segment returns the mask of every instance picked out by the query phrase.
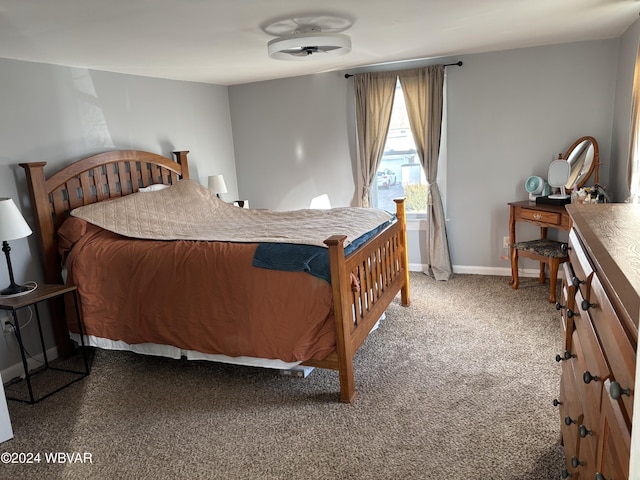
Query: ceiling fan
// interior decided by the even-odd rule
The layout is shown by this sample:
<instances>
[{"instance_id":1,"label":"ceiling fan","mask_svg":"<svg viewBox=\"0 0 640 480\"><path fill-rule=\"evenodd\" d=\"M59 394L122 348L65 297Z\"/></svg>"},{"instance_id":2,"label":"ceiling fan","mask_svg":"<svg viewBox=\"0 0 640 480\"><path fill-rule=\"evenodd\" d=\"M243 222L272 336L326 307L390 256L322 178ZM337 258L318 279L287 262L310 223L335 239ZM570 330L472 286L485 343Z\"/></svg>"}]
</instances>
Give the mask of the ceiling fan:
<instances>
[{"instance_id":1,"label":"ceiling fan","mask_svg":"<svg viewBox=\"0 0 640 480\"><path fill-rule=\"evenodd\" d=\"M308 47L303 47L295 49L284 50L281 52L296 56L306 56L311 55L315 53L323 52L325 51L317 46L306 46Z\"/></svg>"},{"instance_id":2,"label":"ceiling fan","mask_svg":"<svg viewBox=\"0 0 640 480\"><path fill-rule=\"evenodd\" d=\"M307 59L318 54L336 56L343 55L351 51L351 39L346 35L338 33L350 27L351 21L343 18L330 16L317 16L315 17L301 17L279 20L264 27L264 31L278 37L268 42L268 53L271 58L285 60L300 60Z\"/></svg>"},{"instance_id":3,"label":"ceiling fan","mask_svg":"<svg viewBox=\"0 0 640 480\"><path fill-rule=\"evenodd\" d=\"M305 46L303 47L297 47L289 49L281 50L279 51L284 54L288 54L294 56L299 56L303 57L319 53L328 53L332 50L340 47L332 46Z\"/></svg>"}]
</instances>

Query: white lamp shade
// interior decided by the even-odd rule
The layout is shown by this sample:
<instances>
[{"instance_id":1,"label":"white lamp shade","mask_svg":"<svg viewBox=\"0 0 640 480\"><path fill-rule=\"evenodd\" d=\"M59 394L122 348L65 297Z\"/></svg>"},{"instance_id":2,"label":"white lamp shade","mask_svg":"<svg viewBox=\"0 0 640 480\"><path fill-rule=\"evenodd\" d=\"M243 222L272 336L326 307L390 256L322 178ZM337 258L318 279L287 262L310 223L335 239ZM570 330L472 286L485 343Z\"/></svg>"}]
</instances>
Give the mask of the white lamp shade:
<instances>
[{"instance_id":1,"label":"white lamp shade","mask_svg":"<svg viewBox=\"0 0 640 480\"><path fill-rule=\"evenodd\" d=\"M214 175L208 177L208 189L212 192L218 194L227 193L227 188L224 180L223 175Z\"/></svg>"},{"instance_id":2,"label":"white lamp shade","mask_svg":"<svg viewBox=\"0 0 640 480\"><path fill-rule=\"evenodd\" d=\"M0 198L0 241L7 241L26 237L31 235L32 231L15 204L11 198Z\"/></svg>"}]
</instances>

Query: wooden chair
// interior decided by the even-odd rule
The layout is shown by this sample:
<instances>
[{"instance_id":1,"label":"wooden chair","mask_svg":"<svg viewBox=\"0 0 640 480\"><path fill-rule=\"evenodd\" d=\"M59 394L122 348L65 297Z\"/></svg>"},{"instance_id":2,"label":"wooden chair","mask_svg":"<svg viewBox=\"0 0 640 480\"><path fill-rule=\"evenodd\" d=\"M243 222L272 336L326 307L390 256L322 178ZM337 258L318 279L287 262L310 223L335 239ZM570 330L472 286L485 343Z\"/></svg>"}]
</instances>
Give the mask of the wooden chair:
<instances>
[{"instance_id":1,"label":"wooden chair","mask_svg":"<svg viewBox=\"0 0 640 480\"><path fill-rule=\"evenodd\" d=\"M561 264L569 260L567 244L557 241L544 238L516 243L511 250L512 282L512 286L515 290L518 286L518 257L520 256L540 262L540 269L539 280L541 284L545 284L545 264L549 264L550 288L549 303L556 303L556 291L558 271Z\"/></svg>"}]
</instances>

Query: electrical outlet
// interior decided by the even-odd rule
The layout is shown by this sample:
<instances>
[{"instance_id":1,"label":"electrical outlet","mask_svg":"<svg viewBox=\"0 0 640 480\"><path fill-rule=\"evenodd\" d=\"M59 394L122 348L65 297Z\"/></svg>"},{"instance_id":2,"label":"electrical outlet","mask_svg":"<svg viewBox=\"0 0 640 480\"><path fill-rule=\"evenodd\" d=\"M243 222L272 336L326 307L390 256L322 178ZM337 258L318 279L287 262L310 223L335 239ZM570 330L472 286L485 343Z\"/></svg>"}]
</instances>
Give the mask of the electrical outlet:
<instances>
[{"instance_id":1,"label":"electrical outlet","mask_svg":"<svg viewBox=\"0 0 640 480\"><path fill-rule=\"evenodd\" d=\"M5 335L8 334L12 333L14 331L12 322L8 319L5 319L3 323L3 332Z\"/></svg>"},{"instance_id":2,"label":"electrical outlet","mask_svg":"<svg viewBox=\"0 0 640 480\"><path fill-rule=\"evenodd\" d=\"M510 237L506 236L504 237L503 238L503 248L507 249L510 248Z\"/></svg>"}]
</instances>

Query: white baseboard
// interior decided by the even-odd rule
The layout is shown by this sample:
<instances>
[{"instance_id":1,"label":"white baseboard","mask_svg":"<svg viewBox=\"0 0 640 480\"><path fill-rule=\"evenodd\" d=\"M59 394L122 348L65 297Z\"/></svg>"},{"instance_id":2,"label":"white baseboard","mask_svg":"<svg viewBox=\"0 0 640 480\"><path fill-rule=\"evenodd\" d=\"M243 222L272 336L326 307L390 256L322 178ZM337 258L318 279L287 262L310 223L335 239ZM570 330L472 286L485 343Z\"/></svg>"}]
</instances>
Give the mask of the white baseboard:
<instances>
[{"instance_id":1,"label":"white baseboard","mask_svg":"<svg viewBox=\"0 0 640 480\"><path fill-rule=\"evenodd\" d=\"M4 382L6 383L18 377L24 378L24 371L22 361L1 371L0 374ZM41 353L34 356L34 358L27 358L27 364L30 371L36 368L41 367L44 363L44 355ZM48 361L52 361L58 357L57 347L52 347L46 351Z\"/></svg>"}]
</instances>

